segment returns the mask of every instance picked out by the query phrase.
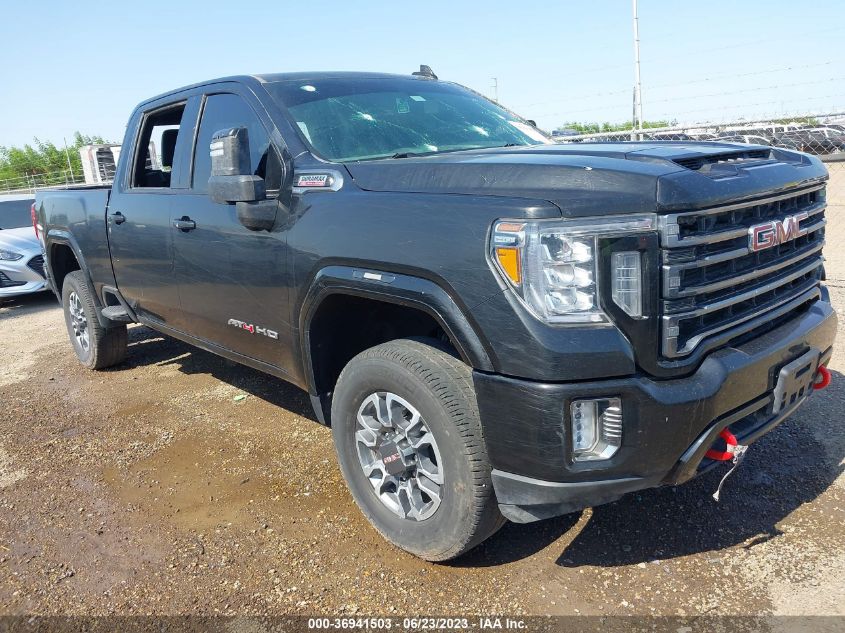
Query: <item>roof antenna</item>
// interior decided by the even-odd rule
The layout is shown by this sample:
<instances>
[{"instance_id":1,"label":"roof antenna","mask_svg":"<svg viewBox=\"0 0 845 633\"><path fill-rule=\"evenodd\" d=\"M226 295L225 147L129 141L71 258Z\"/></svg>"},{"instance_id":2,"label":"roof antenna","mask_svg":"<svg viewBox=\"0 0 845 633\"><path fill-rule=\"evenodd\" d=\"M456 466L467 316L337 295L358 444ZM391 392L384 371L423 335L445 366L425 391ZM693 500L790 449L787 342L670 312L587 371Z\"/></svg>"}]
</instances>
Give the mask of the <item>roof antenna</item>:
<instances>
[{"instance_id":1,"label":"roof antenna","mask_svg":"<svg viewBox=\"0 0 845 633\"><path fill-rule=\"evenodd\" d=\"M431 68L427 65L420 65L420 70L412 73L413 76L418 76L426 78L431 79L437 80L439 78L433 72Z\"/></svg>"}]
</instances>

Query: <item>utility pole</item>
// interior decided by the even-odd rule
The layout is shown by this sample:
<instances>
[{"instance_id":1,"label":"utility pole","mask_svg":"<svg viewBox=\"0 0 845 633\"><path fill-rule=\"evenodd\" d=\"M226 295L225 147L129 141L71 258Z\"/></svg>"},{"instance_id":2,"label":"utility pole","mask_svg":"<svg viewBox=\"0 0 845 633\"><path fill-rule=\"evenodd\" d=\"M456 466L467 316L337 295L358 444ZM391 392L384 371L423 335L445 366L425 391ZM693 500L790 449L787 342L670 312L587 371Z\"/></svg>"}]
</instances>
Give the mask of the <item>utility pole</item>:
<instances>
[{"instance_id":1,"label":"utility pole","mask_svg":"<svg viewBox=\"0 0 845 633\"><path fill-rule=\"evenodd\" d=\"M639 41L638 18L638 8L637 4L638 0L632 0L633 14L634 55L635 63L634 109L635 116L634 127L641 133L643 121L642 110L641 77L640 79L640 52ZM641 139L641 134L637 136Z\"/></svg>"},{"instance_id":2,"label":"utility pole","mask_svg":"<svg viewBox=\"0 0 845 633\"><path fill-rule=\"evenodd\" d=\"M494 92L494 100L497 104L499 100L498 89L498 79L495 77L492 78L493 83L491 86Z\"/></svg>"},{"instance_id":3,"label":"utility pole","mask_svg":"<svg viewBox=\"0 0 845 633\"><path fill-rule=\"evenodd\" d=\"M67 144L66 137L63 137L68 168L69 171L71 176L71 179L74 179L74 175L73 173L71 161Z\"/></svg>"},{"instance_id":4,"label":"utility pole","mask_svg":"<svg viewBox=\"0 0 845 633\"><path fill-rule=\"evenodd\" d=\"M635 85L633 91L633 95L632 102L633 106L632 115L632 127L630 135L630 140L634 141L638 140L637 127L637 90Z\"/></svg>"}]
</instances>

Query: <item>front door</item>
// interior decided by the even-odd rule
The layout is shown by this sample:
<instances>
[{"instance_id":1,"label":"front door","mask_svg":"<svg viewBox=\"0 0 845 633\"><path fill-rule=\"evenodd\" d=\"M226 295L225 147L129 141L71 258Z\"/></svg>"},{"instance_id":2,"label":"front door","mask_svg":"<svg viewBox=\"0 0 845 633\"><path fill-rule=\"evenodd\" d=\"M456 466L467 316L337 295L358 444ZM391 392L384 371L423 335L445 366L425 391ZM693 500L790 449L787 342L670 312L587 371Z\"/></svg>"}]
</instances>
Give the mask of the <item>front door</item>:
<instances>
[{"instance_id":1,"label":"front door","mask_svg":"<svg viewBox=\"0 0 845 633\"><path fill-rule=\"evenodd\" d=\"M206 95L195 145L192 175L189 195L179 195L170 211L172 221L188 222L188 228L174 232L175 273L178 281L183 320L180 329L196 337L248 357L288 370L291 366L291 328L288 317L288 277L286 233L280 229L272 232L248 230L238 221L234 205L215 202L206 194L211 167L209 147L214 133L227 128L244 127L248 129L252 171L265 179L268 197L277 197L281 184L281 162L265 126L245 98L238 94L223 93Z\"/></svg>"}]
</instances>

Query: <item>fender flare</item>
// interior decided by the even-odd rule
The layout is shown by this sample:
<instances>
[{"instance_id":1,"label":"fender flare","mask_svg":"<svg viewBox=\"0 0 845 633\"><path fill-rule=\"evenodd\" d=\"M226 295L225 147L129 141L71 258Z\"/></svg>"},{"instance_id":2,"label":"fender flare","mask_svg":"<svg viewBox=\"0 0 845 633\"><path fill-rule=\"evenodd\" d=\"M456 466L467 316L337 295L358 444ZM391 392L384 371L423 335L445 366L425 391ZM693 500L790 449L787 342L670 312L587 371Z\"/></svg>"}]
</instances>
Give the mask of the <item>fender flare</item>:
<instances>
[{"instance_id":1,"label":"fender flare","mask_svg":"<svg viewBox=\"0 0 845 633\"><path fill-rule=\"evenodd\" d=\"M48 276L50 286L61 303L62 299L61 288L57 288L52 269L52 263L50 257L50 251L54 245L63 245L69 247L73 253L88 284L94 301L97 318L103 328L109 328L115 326L112 322L102 316L102 301L94 290L95 286L92 279L84 257L74 236L68 231L60 229L52 229L47 232L44 242L44 249L46 256L46 263L45 270Z\"/></svg>"},{"instance_id":2,"label":"fender flare","mask_svg":"<svg viewBox=\"0 0 845 633\"><path fill-rule=\"evenodd\" d=\"M332 295L343 294L368 298L418 309L433 317L455 345L462 359L473 368L490 372L494 371L495 358L492 349L484 343L466 316L466 311L460 307L450 294L434 281L415 276L384 271L372 268L340 265L330 265L319 270L313 278L301 305L299 323L299 339L308 390L312 396L317 396L311 354L310 328L312 320L324 299Z\"/></svg>"}]
</instances>

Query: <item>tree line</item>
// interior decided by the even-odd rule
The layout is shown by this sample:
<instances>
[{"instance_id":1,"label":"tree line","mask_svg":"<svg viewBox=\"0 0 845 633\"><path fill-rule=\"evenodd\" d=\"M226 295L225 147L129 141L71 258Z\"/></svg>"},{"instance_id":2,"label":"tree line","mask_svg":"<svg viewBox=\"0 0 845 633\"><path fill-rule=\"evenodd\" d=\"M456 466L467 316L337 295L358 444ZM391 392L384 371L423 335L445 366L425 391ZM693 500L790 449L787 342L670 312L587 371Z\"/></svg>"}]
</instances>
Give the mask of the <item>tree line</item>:
<instances>
[{"instance_id":1,"label":"tree line","mask_svg":"<svg viewBox=\"0 0 845 633\"><path fill-rule=\"evenodd\" d=\"M606 132L623 132L630 131L634 128L632 122L618 123L585 123L572 121L564 123L556 128L558 130L569 130L576 131L581 134L592 134ZM670 127L677 124L677 121L659 120L642 122L642 129Z\"/></svg>"},{"instance_id":2,"label":"tree line","mask_svg":"<svg viewBox=\"0 0 845 633\"><path fill-rule=\"evenodd\" d=\"M76 132L66 148L57 146L52 142L34 139L32 144L27 144L22 147L0 146L0 189L24 188L33 183L40 185L45 184L56 184L69 181L74 177L78 180L82 177L82 163L79 150L83 145L106 143L104 139L97 135L86 135Z\"/></svg>"},{"instance_id":3,"label":"tree line","mask_svg":"<svg viewBox=\"0 0 845 633\"><path fill-rule=\"evenodd\" d=\"M557 130L562 130L576 131L580 134L593 134L605 132L625 132L633 130L633 125L631 121L620 123L587 123L571 121L558 126ZM811 117L787 117L770 119L766 124L777 124L781 125L799 123L810 126L817 126L821 125L818 119ZM645 120L642 125L643 129L674 127L678 125L678 120L655 120L651 121ZM735 124L742 123L742 119L730 123Z\"/></svg>"}]
</instances>

